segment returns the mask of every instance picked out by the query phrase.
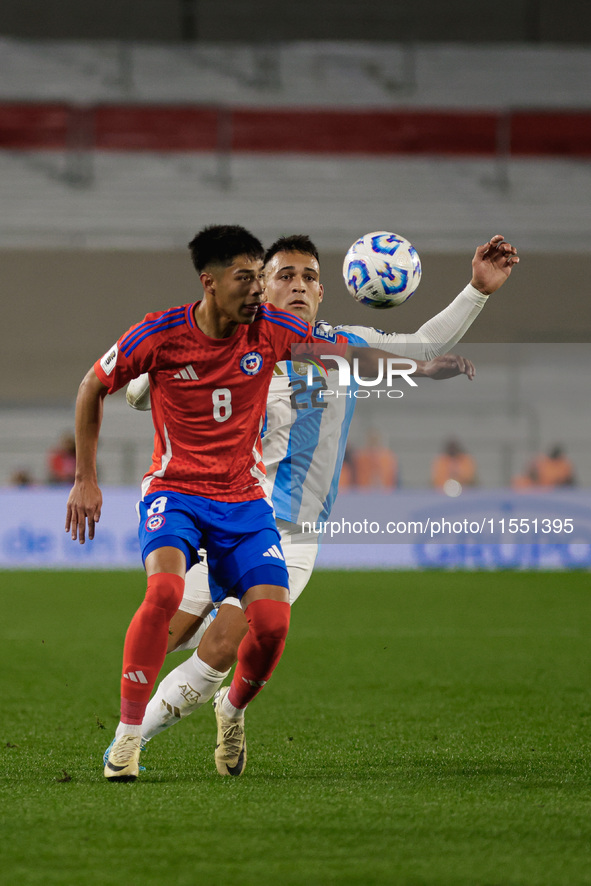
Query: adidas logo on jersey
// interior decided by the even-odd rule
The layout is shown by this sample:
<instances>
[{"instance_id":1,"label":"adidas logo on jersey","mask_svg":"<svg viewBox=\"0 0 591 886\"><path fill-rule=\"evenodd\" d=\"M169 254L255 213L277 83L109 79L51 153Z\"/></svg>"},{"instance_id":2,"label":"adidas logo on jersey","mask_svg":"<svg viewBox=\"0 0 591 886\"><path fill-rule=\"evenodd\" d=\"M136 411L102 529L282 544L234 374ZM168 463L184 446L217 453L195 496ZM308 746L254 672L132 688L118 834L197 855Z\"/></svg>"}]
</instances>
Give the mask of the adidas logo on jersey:
<instances>
[{"instance_id":1,"label":"adidas logo on jersey","mask_svg":"<svg viewBox=\"0 0 591 886\"><path fill-rule=\"evenodd\" d=\"M272 557L278 559L284 560L283 554L277 545L272 545L262 556L268 557Z\"/></svg>"},{"instance_id":2,"label":"adidas logo on jersey","mask_svg":"<svg viewBox=\"0 0 591 886\"><path fill-rule=\"evenodd\" d=\"M198 377L192 365L189 364L173 376L175 379L194 380L198 380Z\"/></svg>"}]
</instances>

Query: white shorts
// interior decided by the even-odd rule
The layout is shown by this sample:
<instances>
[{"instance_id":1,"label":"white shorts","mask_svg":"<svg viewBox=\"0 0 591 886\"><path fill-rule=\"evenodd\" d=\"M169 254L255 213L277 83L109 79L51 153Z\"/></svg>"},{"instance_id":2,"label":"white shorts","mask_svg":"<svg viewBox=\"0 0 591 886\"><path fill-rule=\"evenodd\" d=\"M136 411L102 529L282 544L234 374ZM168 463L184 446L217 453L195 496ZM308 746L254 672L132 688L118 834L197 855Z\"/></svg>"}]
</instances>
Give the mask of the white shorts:
<instances>
[{"instance_id":1,"label":"white shorts","mask_svg":"<svg viewBox=\"0 0 591 886\"><path fill-rule=\"evenodd\" d=\"M289 577L290 604L292 605L302 592L310 579L318 551L318 537L313 534L303 534L299 526L277 519L277 527L280 533L282 546ZM204 618L215 607L212 602L209 587L208 572L204 551L199 551L204 561L193 566L186 575L184 594L179 610ZM241 605L236 597L226 597L221 605L228 604Z\"/></svg>"}]
</instances>

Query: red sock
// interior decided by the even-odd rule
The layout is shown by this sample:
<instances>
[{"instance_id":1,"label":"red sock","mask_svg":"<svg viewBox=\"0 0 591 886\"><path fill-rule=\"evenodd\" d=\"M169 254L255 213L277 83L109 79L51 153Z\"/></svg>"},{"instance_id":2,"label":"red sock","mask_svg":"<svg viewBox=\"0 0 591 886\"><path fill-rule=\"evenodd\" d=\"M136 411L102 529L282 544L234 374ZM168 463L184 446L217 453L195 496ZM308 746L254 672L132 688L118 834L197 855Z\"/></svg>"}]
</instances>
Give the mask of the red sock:
<instances>
[{"instance_id":1,"label":"red sock","mask_svg":"<svg viewBox=\"0 0 591 886\"><path fill-rule=\"evenodd\" d=\"M261 598L250 603L245 612L249 628L238 649L238 662L228 696L230 703L238 708L244 708L260 691L272 674L283 652L290 622L290 603Z\"/></svg>"},{"instance_id":2,"label":"red sock","mask_svg":"<svg viewBox=\"0 0 591 886\"><path fill-rule=\"evenodd\" d=\"M165 658L168 640L168 631L171 618L177 610L182 599L184 587L184 579L174 573L159 573L148 577L146 597L133 617L126 635L123 657L123 675L121 681L121 720L129 724L141 724L154 685Z\"/></svg>"}]
</instances>

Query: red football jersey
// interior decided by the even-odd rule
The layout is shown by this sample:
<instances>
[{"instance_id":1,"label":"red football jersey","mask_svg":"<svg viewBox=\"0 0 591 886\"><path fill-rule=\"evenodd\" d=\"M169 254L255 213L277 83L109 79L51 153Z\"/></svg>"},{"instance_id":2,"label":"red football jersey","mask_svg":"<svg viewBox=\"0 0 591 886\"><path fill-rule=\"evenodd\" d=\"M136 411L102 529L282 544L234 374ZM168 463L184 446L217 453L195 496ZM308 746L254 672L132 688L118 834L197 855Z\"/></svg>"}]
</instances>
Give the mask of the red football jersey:
<instances>
[{"instance_id":1,"label":"red football jersey","mask_svg":"<svg viewBox=\"0 0 591 886\"><path fill-rule=\"evenodd\" d=\"M231 502L256 499L264 496L261 480L265 472L262 460L260 434L265 414L267 393L276 363L290 358L290 345L300 342L327 344L342 355L349 342L342 336L327 337L321 327L314 327L292 314L268 305L261 306L252 324L241 324L230 337L221 339L209 338L197 327L194 317L194 303L146 315L143 322L132 327L94 366L96 374L112 394L144 372L150 373L150 392L155 433L152 463L143 479L142 494L170 490Z\"/></svg>"}]
</instances>

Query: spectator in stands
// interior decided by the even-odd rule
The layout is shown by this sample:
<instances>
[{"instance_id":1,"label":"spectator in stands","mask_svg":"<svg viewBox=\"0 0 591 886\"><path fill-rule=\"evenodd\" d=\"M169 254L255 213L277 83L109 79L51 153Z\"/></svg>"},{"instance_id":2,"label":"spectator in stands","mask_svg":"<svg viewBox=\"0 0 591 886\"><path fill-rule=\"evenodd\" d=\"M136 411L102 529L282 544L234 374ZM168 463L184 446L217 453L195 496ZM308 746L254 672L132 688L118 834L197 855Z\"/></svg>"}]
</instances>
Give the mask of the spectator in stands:
<instances>
[{"instance_id":1,"label":"spectator in stands","mask_svg":"<svg viewBox=\"0 0 591 886\"><path fill-rule=\"evenodd\" d=\"M30 471L24 468L17 469L11 474L9 482L11 486L23 488L34 485L34 479Z\"/></svg>"},{"instance_id":2,"label":"spectator in stands","mask_svg":"<svg viewBox=\"0 0 591 886\"><path fill-rule=\"evenodd\" d=\"M535 473L533 467L533 459L526 467L523 473L513 476L511 481L511 485L513 489L518 491L531 489L537 485L535 481Z\"/></svg>"},{"instance_id":3,"label":"spectator in stands","mask_svg":"<svg viewBox=\"0 0 591 886\"><path fill-rule=\"evenodd\" d=\"M48 483L52 485L58 485L65 484L72 485L75 479L76 459L75 437L69 432L63 434L58 445L49 452L47 461L48 473Z\"/></svg>"},{"instance_id":4,"label":"spectator in stands","mask_svg":"<svg viewBox=\"0 0 591 886\"><path fill-rule=\"evenodd\" d=\"M353 452L354 451L347 445L345 452L343 463L339 480L339 491L348 490L354 486Z\"/></svg>"},{"instance_id":5,"label":"spectator in stands","mask_svg":"<svg viewBox=\"0 0 591 886\"><path fill-rule=\"evenodd\" d=\"M444 489L448 481L454 481L462 487L476 485L477 481L476 463L472 456L463 449L458 440L451 438L445 444L441 453L434 459L431 469L431 476L432 486L438 489Z\"/></svg>"},{"instance_id":6,"label":"spectator in stands","mask_svg":"<svg viewBox=\"0 0 591 886\"><path fill-rule=\"evenodd\" d=\"M367 436L366 445L353 453L353 482L356 487L364 489L392 489L398 485L398 464L396 456L382 441L379 432L371 428Z\"/></svg>"},{"instance_id":7,"label":"spectator in stands","mask_svg":"<svg viewBox=\"0 0 591 886\"><path fill-rule=\"evenodd\" d=\"M565 453L564 447L560 445L553 445L546 454L541 454L533 458L527 467L524 473L513 478L512 484L514 489L525 489L535 487L551 488L571 486L576 484L574 469L572 463Z\"/></svg>"}]
</instances>

